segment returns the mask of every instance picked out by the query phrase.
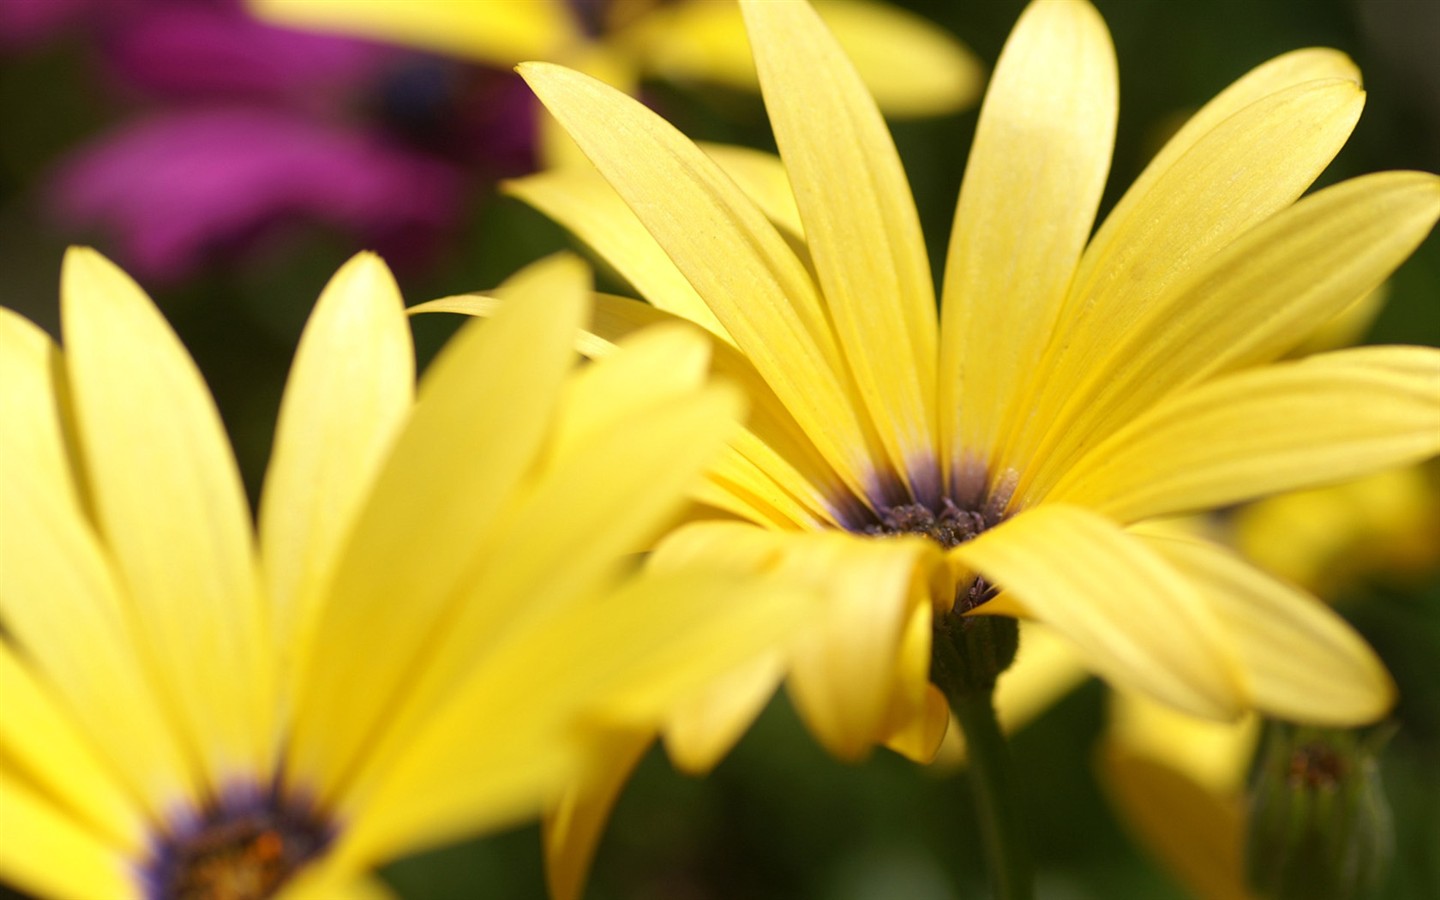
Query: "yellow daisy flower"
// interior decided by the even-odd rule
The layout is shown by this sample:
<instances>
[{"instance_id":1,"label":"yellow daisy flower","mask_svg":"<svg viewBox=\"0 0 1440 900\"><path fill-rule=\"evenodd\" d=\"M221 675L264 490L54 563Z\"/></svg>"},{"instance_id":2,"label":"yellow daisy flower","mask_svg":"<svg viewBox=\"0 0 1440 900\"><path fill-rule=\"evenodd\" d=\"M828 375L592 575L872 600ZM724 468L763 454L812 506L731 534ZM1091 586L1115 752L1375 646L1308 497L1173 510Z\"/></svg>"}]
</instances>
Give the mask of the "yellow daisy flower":
<instances>
[{"instance_id":1,"label":"yellow daisy flower","mask_svg":"<svg viewBox=\"0 0 1440 900\"><path fill-rule=\"evenodd\" d=\"M1271 581L1221 548L1127 531L1132 522L1239 502L1423 458L1440 451L1440 350L1372 346L1272 364L1311 330L1381 283L1425 236L1440 213L1440 178L1416 171L1368 175L1298 199L1344 143L1364 102L1354 65L1334 50L1298 50L1259 67L1222 92L1175 135L1092 235L1117 119L1115 56L1103 21L1088 3L1039 0L1026 9L1001 56L984 102L957 209L939 312L914 205L890 136L855 70L807 4L742 2L784 169L780 179L727 169L641 105L585 75L541 62L520 69L624 203L582 173L550 173L517 188L592 245L655 306L602 297L594 330L616 334L642 320L686 318L717 338L717 366L748 387L757 411L698 497L731 518L689 524L662 543L660 555L779 562L826 583L832 604L789 659L736 675L668 733L682 760L704 766L733 741L783 673L806 722L834 753L853 758L881 739L923 757L944 729L944 704L929 684L932 629L956 611L1038 618L1067 638L1100 676L1191 714L1228 719L1248 709L1325 722L1369 721L1388 709L1394 689L1374 653L1330 611Z\"/></svg>"},{"instance_id":2,"label":"yellow daisy flower","mask_svg":"<svg viewBox=\"0 0 1440 900\"><path fill-rule=\"evenodd\" d=\"M547 60L585 71L633 95L647 76L681 83L700 82L753 92L758 86L738 4L730 0L482 0L248 0L254 13L276 24L349 34L411 46L505 69L527 60ZM887 115L905 117L940 115L968 107L978 95L983 73L973 54L951 36L917 15L875 0L822 0L818 7ZM575 157L574 146L549 119L542 123L542 148L551 163Z\"/></svg>"},{"instance_id":3,"label":"yellow daisy flower","mask_svg":"<svg viewBox=\"0 0 1440 900\"><path fill-rule=\"evenodd\" d=\"M583 266L571 258L537 263L501 288L514 302L487 324L461 332L414 391L413 355L401 297L384 263L365 253L345 265L325 289L300 343L283 402L256 534L219 416L191 360L141 288L93 250L71 250L62 269L63 354L38 327L0 309L0 559L0 690L6 709L0 720L0 880L42 895L72 898L375 897L386 893L365 871L396 855L531 815L588 766L591 724L650 720L674 698L768 646L793 626L773 622L792 595L699 569L630 577L625 555L671 521L684 491L734 426L738 394L704 382L705 341L675 328L639 335L606 361L572 371L573 346L590 287Z\"/></svg>"}]
</instances>

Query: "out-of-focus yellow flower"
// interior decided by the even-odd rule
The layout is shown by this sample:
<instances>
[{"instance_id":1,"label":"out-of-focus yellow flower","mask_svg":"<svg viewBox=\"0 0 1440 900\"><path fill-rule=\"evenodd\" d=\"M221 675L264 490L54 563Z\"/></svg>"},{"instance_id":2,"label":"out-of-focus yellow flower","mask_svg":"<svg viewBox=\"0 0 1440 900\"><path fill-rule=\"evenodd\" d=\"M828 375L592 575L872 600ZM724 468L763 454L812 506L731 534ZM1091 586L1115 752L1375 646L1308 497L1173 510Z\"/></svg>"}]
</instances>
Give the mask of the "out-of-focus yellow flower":
<instances>
[{"instance_id":1,"label":"out-of-focus yellow flower","mask_svg":"<svg viewBox=\"0 0 1440 900\"><path fill-rule=\"evenodd\" d=\"M683 0L667 4L653 0L248 0L256 14L277 24L349 34L416 47L506 69L531 59L557 62L588 73L632 95L643 77L714 84L752 91L759 87L738 4L732 0ZM959 41L918 16L876 0L822 0L816 6L853 60L885 114L901 118L944 114L968 107L979 94L983 70L974 56ZM546 119L541 144L551 163L574 158L574 145Z\"/></svg>"},{"instance_id":2,"label":"out-of-focus yellow flower","mask_svg":"<svg viewBox=\"0 0 1440 900\"><path fill-rule=\"evenodd\" d=\"M595 724L654 720L669 702L776 642L775 608L803 611L798 597L710 570L633 575L625 554L667 525L691 484L734 426L739 396L704 379L708 349L695 335L674 329L642 334L605 361L574 371L572 350L590 289L583 265L571 258L539 263L501 288L513 301L492 321L461 332L414 391L413 353L400 295L384 263L363 253L343 267L325 289L300 343L284 398L256 536L223 428L207 390L176 336L137 285L93 250L70 251L60 287L65 350L19 315L0 309L0 623L0 816L0 880L48 897L384 897L368 868L405 852L533 815L547 799L587 772Z\"/></svg>"}]
</instances>

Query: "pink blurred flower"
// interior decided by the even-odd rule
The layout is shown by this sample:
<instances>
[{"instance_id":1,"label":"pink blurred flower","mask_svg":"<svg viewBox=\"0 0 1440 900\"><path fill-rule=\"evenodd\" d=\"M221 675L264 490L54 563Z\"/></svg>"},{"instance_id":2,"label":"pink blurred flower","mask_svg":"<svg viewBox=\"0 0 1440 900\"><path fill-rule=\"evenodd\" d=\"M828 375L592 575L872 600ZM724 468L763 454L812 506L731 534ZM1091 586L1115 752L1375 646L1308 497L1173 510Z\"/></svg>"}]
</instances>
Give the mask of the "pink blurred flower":
<instances>
[{"instance_id":1,"label":"pink blurred flower","mask_svg":"<svg viewBox=\"0 0 1440 900\"><path fill-rule=\"evenodd\" d=\"M160 279L182 277L206 256L235 249L280 222L323 221L394 257L412 255L445 231L456 218L464 181L452 165L408 151L365 131L302 118L282 110L213 108L166 114L125 125L77 153L62 166L54 194L56 215L71 226L96 228L114 236L124 257L138 270Z\"/></svg>"},{"instance_id":2,"label":"pink blurred flower","mask_svg":"<svg viewBox=\"0 0 1440 900\"><path fill-rule=\"evenodd\" d=\"M519 79L365 41L318 35L263 24L250 17L238 0L52 0L5 0L0 18L0 46L49 39L62 29L82 30L93 42L108 85L134 110L130 118L70 153L57 165L44 198L54 221L70 236L86 236L112 248L137 275L155 281L182 279L209 262L235 252L289 223L322 223L392 257L420 259L457 224L472 180L524 172L533 166L533 109ZM46 7L48 19L28 7L32 2ZM24 15L9 14L14 2Z\"/></svg>"}]
</instances>

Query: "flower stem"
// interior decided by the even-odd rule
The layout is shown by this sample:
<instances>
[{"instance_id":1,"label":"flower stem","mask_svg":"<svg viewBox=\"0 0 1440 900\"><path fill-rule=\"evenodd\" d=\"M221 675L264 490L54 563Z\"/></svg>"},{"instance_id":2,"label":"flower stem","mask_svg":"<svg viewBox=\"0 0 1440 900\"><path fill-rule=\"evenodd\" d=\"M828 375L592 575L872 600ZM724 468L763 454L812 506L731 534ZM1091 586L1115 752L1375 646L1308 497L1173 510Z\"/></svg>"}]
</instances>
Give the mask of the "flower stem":
<instances>
[{"instance_id":1,"label":"flower stem","mask_svg":"<svg viewBox=\"0 0 1440 900\"><path fill-rule=\"evenodd\" d=\"M932 650L932 680L943 691L966 739L969 773L974 790L988 867L998 900L1030 900L1033 896L1033 869L1014 780L1011 773L1009 750L995 712L993 698L996 679L1013 660L1018 642L1018 627L1013 619L984 616L969 617L951 614L936 620Z\"/></svg>"},{"instance_id":2,"label":"flower stem","mask_svg":"<svg viewBox=\"0 0 1440 900\"><path fill-rule=\"evenodd\" d=\"M950 697L950 705L963 730L966 741L969 772L975 796L989 872L999 900L1029 900L1033 895L1033 871L1011 770L1009 750L996 718L991 691L979 691L960 698Z\"/></svg>"}]
</instances>

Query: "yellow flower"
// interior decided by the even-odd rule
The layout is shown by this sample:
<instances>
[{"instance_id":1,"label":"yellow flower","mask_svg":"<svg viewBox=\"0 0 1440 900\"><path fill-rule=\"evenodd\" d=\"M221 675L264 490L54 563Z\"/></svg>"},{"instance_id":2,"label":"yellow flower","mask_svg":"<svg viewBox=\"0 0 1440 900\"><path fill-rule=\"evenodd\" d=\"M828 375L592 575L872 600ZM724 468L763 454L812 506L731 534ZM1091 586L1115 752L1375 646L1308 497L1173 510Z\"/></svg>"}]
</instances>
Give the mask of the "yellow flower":
<instances>
[{"instance_id":1,"label":"yellow flower","mask_svg":"<svg viewBox=\"0 0 1440 900\"><path fill-rule=\"evenodd\" d=\"M1440 178L1416 171L1371 174L1298 199L1348 138L1364 99L1353 63L1334 50L1301 50L1265 63L1222 92L1175 135L1092 235L1112 147L1117 108L1115 57L1104 22L1088 3L1040 0L1027 8L1000 57L984 102L957 209L937 319L932 277L912 197L891 138L860 77L807 4L741 2L783 165L755 152L697 146L637 102L580 73L538 62L520 70L599 171L560 169L514 183L513 192L567 226L651 302L598 297L591 350L647 322L688 319L715 338L715 368L748 389L751 422L709 474L692 521L659 544L656 564L707 558L810 578L831 600L824 617L801 630L795 648L732 672L666 723L666 746L681 766L702 771L727 750L783 679L808 726L838 756L857 758L879 741L920 760L934 752L948 724L945 701L928 681L934 617L960 612L1022 616L1045 622L1106 680L1199 716L1234 719L1248 710L1325 723L1368 722L1391 706L1394 686L1371 649L1330 610L1215 545L1131 528L1145 519L1219 507L1423 458L1440 450L1440 351L1410 347L1361 348L1275 363L1317 326L1377 287L1424 238L1440 213ZM551 822L552 883L573 883L635 745L614 752L611 781L593 783ZM451 297L429 308L484 313L490 301Z\"/></svg>"},{"instance_id":2,"label":"yellow flower","mask_svg":"<svg viewBox=\"0 0 1440 900\"><path fill-rule=\"evenodd\" d=\"M1259 67L1218 96L1174 136L1092 236L1091 229L1108 168L1117 104L1114 54L1103 21L1087 3L1041 0L1028 7L1001 56L984 103L956 214L938 316L916 212L893 143L854 69L805 3L742 3L788 185L727 171L652 112L591 78L550 64L526 64L521 71L624 202L578 171L538 176L543 208L590 243L657 308L602 298L595 331L663 318L688 318L717 337L717 366L750 389L756 413L698 497L733 518L690 524L662 543L660 556L729 558L808 572L830 588L831 607L782 666L802 716L832 751L851 758L886 738L921 756L944 728L944 706L927 683L932 611L1033 616L1067 637L1097 674L1190 713L1225 719L1251 709L1324 722L1370 721L1388 709L1394 689L1375 655L1333 613L1213 545L1126 530L1132 523L1362 474L1440 451L1440 350L1410 347L1368 347L1271 364L1320 323L1372 290L1420 243L1440 213L1440 178L1410 171L1368 175L1296 200L1345 142L1364 100L1353 64L1333 50L1296 51ZM737 679L668 736L696 766L724 751L783 672L779 665Z\"/></svg>"},{"instance_id":3,"label":"yellow flower","mask_svg":"<svg viewBox=\"0 0 1440 900\"><path fill-rule=\"evenodd\" d=\"M65 351L19 315L0 309L0 558L0 691L6 708L0 722L0 880L43 895L85 898L290 895L375 897L382 887L362 874L379 860L531 815L588 766L591 723L648 721L677 696L771 645L790 626L771 622L789 595L703 570L629 577L625 554L670 522L684 491L733 426L739 396L704 382L705 342L675 329L641 334L608 360L573 372L572 349L590 287L575 259L548 260L515 277L500 292L517 300L491 322L462 332L428 372L415 398L412 351L400 294L383 262L363 254L342 267L323 294L301 341L283 403L255 536L225 432L198 372L157 310L132 280L91 250L69 252L60 286Z\"/></svg>"},{"instance_id":4,"label":"yellow flower","mask_svg":"<svg viewBox=\"0 0 1440 900\"><path fill-rule=\"evenodd\" d=\"M702 82L748 91L756 90L756 76L738 6L733 0L448 0L248 0L254 13L276 24L333 31L413 46L490 66L510 68L526 60L547 60L585 71L630 94L637 94L642 77L653 76L677 82ZM860 70L887 115L912 117L944 114L968 107L978 94L982 78L979 64L966 47L922 18L875 0L824 0L818 8ZM542 144L547 160L555 162L576 156L573 146L548 119L542 125Z\"/></svg>"},{"instance_id":5,"label":"yellow flower","mask_svg":"<svg viewBox=\"0 0 1440 900\"><path fill-rule=\"evenodd\" d=\"M739 520L692 524L667 540L673 554L780 555L834 583L831 611L789 663L789 682L802 713L831 750L852 757L922 707L932 608L1037 617L1069 638L1098 674L1192 713L1231 718L1250 708L1335 721L1371 720L1391 704L1391 684L1377 660L1339 619L1216 547L1122 529L1146 518L1216 507L1428 456L1440 449L1440 350L1372 346L1269 365L1313 327L1379 284L1420 242L1440 212L1440 179L1423 173L1378 173L1296 200L1352 131L1362 99L1352 62L1332 50L1305 50L1271 61L1229 88L1177 133L1092 237L1116 116L1115 58L1102 19L1085 3L1040 0L1024 13L996 68L961 191L938 321L923 241L895 148L857 76L805 3L742 3L799 222L775 198L757 205L713 160L644 107L584 75L541 62L522 67L525 76L632 211L625 214L581 173L540 176L553 196L573 184L569 203L546 203L664 312L626 310L624 301L606 301L604 322L683 317L717 334L717 363L752 389L756 417L699 496ZM1287 665L1274 665L1283 635Z\"/></svg>"}]
</instances>

